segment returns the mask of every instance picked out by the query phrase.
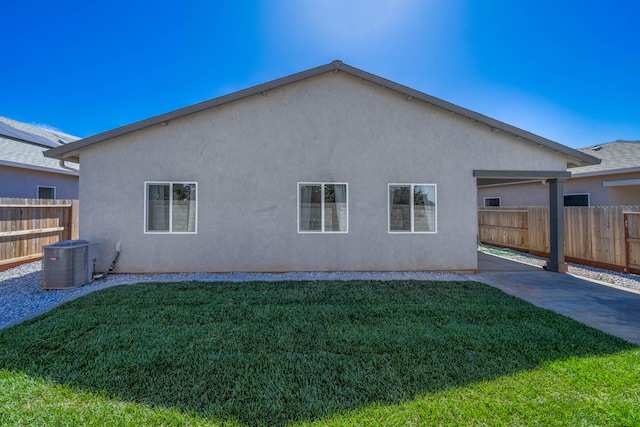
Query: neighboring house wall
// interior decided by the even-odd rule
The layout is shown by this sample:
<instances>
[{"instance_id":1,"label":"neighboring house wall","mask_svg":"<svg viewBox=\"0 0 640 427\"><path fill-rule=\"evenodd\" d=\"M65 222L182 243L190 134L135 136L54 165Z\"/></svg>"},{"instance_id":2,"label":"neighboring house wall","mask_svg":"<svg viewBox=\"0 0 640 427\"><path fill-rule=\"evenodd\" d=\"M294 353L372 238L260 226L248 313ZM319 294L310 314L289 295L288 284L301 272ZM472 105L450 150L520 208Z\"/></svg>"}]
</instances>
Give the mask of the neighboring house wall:
<instances>
[{"instance_id":1,"label":"neighboring house wall","mask_svg":"<svg viewBox=\"0 0 640 427\"><path fill-rule=\"evenodd\" d=\"M99 269L106 270L119 241L123 246L116 271L125 272L232 271L449 270L475 270L477 263L477 226L475 169L536 170L566 170L566 160L555 152L461 116L341 72L323 74L190 115L91 145L81 151L82 176L80 213L81 239L100 241ZM145 234L145 182L153 181L197 182L197 234ZM298 186L302 182L348 183L348 233L324 234L298 232ZM437 188L437 233L426 234L394 234L388 232L388 187L390 183L436 184Z\"/></svg>"},{"instance_id":2,"label":"neighboring house wall","mask_svg":"<svg viewBox=\"0 0 640 427\"><path fill-rule=\"evenodd\" d=\"M548 206L549 202L549 192L548 185L542 183L542 181L537 181L531 183L483 187L479 187L477 193L477 202L480 207L485 206L484 198L500 198L500 206Z\"/></svg>"},{"instance_id":3,"label":"neighboring house wall","mask_svg":"<svg viewBox=\"0 0 640 427\"><path fill-rule=\"evenodd\" d=\"M624 141L620 140L579 149L582 153L602 159L599 164L585 165L571 169L572 177L564 183L564 194L573 196L569 202L585 202L585 197L580 195L589 194L589 206L636 206L640 200L640 141ZM545 183L540 181L533 183L480 187L478 191L478 206L484 206L484 199L488 197L501 197L501 206L548 206L548 192Z\"/></svg>"},{"instance_id":4,"label":"neighboring house wall","mask_svg":"<svg viewBox=\"0 0 640 427\"><path fill-rule=\"evenodd\" d=\"M622 186L605 186L605 182L635 179L640 179L640 172L631 173L578 177L569 179L564 185L564 194L589 194L589 206L637 206L640 202L640 185ZM478 188L478 206L484 206L484 199L490 197L501 197L501 206L549 206L549 196L548 185L541 181L531 183L482 187Z\"/></svg>"},{"instance_id":5,"label":"neighboring house wall","mask_svg":"<svg viewBox=\"0 0 640 427\"><path fill-rule=\"evenodd\" d=\"M636 206L640 205L640 185L633 186L617 187L609 188L609 205L614 206Z\"/></svg>"},{"instance_id":6,"label":"neighboring house wall","mask_svg":"<svg viewBox=\"0 0 640 427\"><path fill-rule=\"evenodd\" d=\"M0 165L0 197L19 198L38 198L38 186L55 187L55 199L78 199L79 195L78 184L78 176L74 175L68 175Z\"/></svg>"},{"instance_id":7,"label":"neighboring house wall","mask_svg":"<svg viewBox=\"0 0 640 427\"><path fill-rule=\"evenodd\" d=\"M57 131L49 130L3 117L0 117L0 197L21 198L38 198L38 186L55 188L55 199L77 199L79 194L78 186L79 180L78 165L73 163L61 164L59 160L45 157L43 153L50 148L77 140L77 138ZM47 195L52 196L50 190Z\"/></svg>"}]
</instances>

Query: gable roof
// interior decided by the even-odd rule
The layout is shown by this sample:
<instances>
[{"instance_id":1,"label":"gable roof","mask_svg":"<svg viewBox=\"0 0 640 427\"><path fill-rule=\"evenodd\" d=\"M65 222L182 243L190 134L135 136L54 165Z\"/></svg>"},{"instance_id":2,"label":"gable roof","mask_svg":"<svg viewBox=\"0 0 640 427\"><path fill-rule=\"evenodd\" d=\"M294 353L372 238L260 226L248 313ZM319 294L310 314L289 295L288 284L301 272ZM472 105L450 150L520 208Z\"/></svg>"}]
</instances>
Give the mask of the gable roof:
<instances>
[{"instance_id":1,"label":"gable roof","mask_svg":"<svg viewBox=\"0 0 640 427\"><path fill-rule=\"evenodd\" d=\"M621 173L636 172L640 172L640 141L616 141L578 149L582 152L597 157L601 159L601 163L596 165L584 166L573 169L572 174L573 177L604 175Z\"/></svg>"},{"instance_id":2,"label":"gable roof","mask_svg":"<svg viewBox=\"0 0 640 427\"><path fill-rule=\"evenodd\" d=\"M43 152L52 147L58 147L66 143L79 139L58 131L50 130L6 118L0 116L0 166L5 166L71 175L78 175L78 167L62 167L59 161L44 156Z\"/></svg>"},{"instance_id":3,"label":"gable roof","mask_svg":"<svg viewBox=\"0 0 640 427\"><path fill-rule=\"evenodd\" d=\"M407 96L447 110L467 118L487 125L495 131L503 131L553 150L567 157L567 167L571 167L598 164L599 159L588 154L583 153L558 143L480 114L391 81L350 66L339 61L334 62L226 95L137 122L92 136L67 145L51 149L45 152L45 156L79 162L79 151L87 146L184 116L257 94L328 72L343 72L370 82L396 91Z\"/></svg>"}]
</instances>

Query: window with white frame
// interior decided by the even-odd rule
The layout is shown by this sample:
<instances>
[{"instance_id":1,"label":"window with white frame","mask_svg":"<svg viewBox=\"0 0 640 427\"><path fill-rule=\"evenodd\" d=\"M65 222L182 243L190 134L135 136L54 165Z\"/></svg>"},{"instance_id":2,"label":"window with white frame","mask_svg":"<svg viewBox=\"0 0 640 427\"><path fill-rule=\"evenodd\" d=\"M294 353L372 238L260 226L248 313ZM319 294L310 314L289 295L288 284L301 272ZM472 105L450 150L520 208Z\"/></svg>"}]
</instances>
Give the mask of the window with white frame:
<instances>
[{"instance_id":1,"label":"window with white frame","mask_svg":"<svg viewBox=\"0 0 640 427\"><path fill-rule=\"evenodd\" d=\"M56 189L55 187L47 186L38 186L37 189L37 198L40 199L55 199L56 195Z\"/></svg>"},{"instance_id":2,"label":"window with white frame","mask_svg":"<svg viewBox=\"0 0 640 427\"><path fill-rule=\"evenodd\" d=\"M484 206L487 207L500 207L501 205L501 198L499 197L485 197L484 200Z\"/></svg>"},{"instance_id":3,"label":"window with white frame","mask_svg":"<svg viewBox=\"0 0 640 427\"><path fill-rule=\"evenodd\" d=\"M436 184L389 184L388 188L389 200L389 233L437 233L436 220Z\"/></svg>"},{"instance_id":4,"label":"window with white frame","mask_svg":"<svg viewBox=\"0 0 640 427\"><path fill-rule=\"evenodd\" d=\"M298 233L348 233L348 220L347 183L317 183L298 183Z\"/></svg>"},{"instance_id":5,"label":"window with white frame","mask_svg":"<svg viewBox=\"0 0 640 427\"><path fill-rule=\"evenodd\" d=\"M197 227L197 184L192 182L145 182L145 233L196 233Z\"/></svg>"}]
</instances>

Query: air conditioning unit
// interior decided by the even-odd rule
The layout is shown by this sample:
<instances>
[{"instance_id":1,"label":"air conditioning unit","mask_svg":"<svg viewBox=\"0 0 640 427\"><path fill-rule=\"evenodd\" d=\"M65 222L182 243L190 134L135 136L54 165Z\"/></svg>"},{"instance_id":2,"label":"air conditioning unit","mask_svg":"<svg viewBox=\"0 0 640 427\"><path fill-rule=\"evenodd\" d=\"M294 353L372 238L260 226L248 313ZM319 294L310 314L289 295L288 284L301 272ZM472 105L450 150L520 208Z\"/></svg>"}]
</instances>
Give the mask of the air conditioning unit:
<instances>
[{"instance_id":1,"label":"air conditioning unit","mask_svg":"<svg viewBox=\"0 0 640 427\"><path fill-rule=\"evenodd\" d=\"M65 240L52 245L43 246L42 275L42 288L47 290L56 289L69 289L89 283L93 280L93 274L94 266L98 251L98 244L95 242L90 242L83 240Z\"/></svg>"}]
</instances>

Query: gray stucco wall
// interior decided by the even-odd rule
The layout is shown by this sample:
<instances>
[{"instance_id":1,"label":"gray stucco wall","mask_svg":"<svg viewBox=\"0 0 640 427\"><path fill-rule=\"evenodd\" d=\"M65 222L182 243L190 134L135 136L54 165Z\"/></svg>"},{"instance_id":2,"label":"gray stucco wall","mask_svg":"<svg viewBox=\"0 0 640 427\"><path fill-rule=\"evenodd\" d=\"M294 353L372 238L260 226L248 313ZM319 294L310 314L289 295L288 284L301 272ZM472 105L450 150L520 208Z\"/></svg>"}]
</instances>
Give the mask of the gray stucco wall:
<instances>
[{"instance_id":1,"label":"gray stucco wall","mask_svg":"<svg viewBox=\"0 0 640 427\"><path fill-rule=\"evenodd\" d=\"M0 197L17 198L37 198L38 194L38 186L56 187L56 199L78 199L79 195L79 180L78 176L60 174L0 165Z\"/></svg>"},{"instance_id":2,"label":"gray stucco wall","mask_svg":"<svg viewBox=\"0 0 640 427\"><path fill-rule=\"evenodd\" d=\"M474 169L565 170L565 159L550 151L503 133L493 133L489 127L341 72L329 73L158 125L90 146L81 152L80 226L81 238L100 241L99 269L107 268L119 240L123 246L116 272L241 271L307 271L472 270L476 268L477 205ZM153 235L144 233L144 181L166 181L198 182L198 232L194 235ZM299 234L297 226L297 182L348 182L349 233L343 234ZM437 234L388 234L388 183L432 183L437 185Z\"/></svg>"},{"instance_id":3,"label":"gray stucco wall","mask_svg":"<svg viewBox=\"0 0 640 427\"><path fill-rule=\"evenodd\" d=\"M564 194L589 194L590 206L628 206L640 204L640 186L604 187L602 182L621 180L640 179L640 173L615 174L572 178L564 183ZM541 181L533 183L484 187L478 188L477 206L484 206L484 197L501 197L501 206L549 206L549 186Z\"/></svg>"}]
</instances>

